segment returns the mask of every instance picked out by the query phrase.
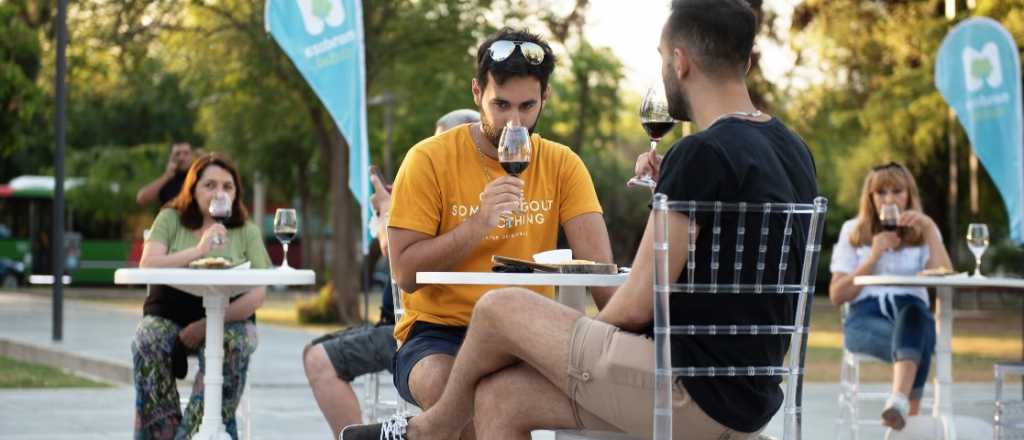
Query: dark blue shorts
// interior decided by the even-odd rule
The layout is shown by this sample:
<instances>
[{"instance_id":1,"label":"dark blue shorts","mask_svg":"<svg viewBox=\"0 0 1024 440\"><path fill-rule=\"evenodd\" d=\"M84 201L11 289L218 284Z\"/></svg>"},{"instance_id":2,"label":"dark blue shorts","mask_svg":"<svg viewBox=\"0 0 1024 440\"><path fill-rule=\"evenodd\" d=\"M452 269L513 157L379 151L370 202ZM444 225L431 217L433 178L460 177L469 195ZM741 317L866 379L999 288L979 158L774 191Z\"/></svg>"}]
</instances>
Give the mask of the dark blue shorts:
<instances>
[{"instance_id":1,"label":"dark blue shorts","mask_svg":"<svg viewBox=\"0 0 1024 440\"><path fill-rule=\"evenodd\" d=\"M409 402L420 406L412 396L409 386L409 377L414 366L420 361L429 355L440 354L455 356L466 335L466 327L454 327L417 321L413 325L408 336L394 357L394 383L401 397Z\"/></svg>"}]
</instances>

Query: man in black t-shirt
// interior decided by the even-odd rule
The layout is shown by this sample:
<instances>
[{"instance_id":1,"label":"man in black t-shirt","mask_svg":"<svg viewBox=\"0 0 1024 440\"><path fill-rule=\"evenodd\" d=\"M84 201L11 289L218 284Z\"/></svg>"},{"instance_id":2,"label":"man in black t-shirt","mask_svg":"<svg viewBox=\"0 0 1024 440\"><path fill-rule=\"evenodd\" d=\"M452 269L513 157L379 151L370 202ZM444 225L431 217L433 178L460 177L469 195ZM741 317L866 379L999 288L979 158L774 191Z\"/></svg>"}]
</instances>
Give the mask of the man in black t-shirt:
<instances>
[{"instance_id":1,"label":"man in black t-shirt","mask_svg":"<svg viewBox=\"0 0 1024 440\"><path fill-rule=\"evenodd\" d=\"M137 204L144 205L158 199L161 207L177 196L183 185L187 172L193 161L193 151L191 145L186 142L172 143L169 159L161 176L141 188L137 193Z\"/></svg>"},{"instance_id":2,"label":"man in black t-shirt","mask_svg":"<svg viewBox=\"0 0 1024 440\"><path fill-rule=\"evenodd\" d=\"M528 437L530 430L571 428L620 431L651 438L653 422L654 342L647 336L653 319L653 227L650 219L628 278L594 319L521 289L503 289L489 292L476 303L466 338L458 354L441 400L426 412L409 420L393 419L382 424L346 428L341 440L454 438L471 418L479 438ZM658 176L657 191L677 200L810 203L817 195L814 161L805 143L776 119L753 108L745 80L757 26L755 14L744 0L675 0L659 46L670 113L675 119L692 121L701 131L678 142L664 158L641 156L636 172ZM777 377L730 377L677 379L673 399L673 439L755 438L779 408L783 397ZM734 294L719 296L691 294L673 298L670 311L673 324L773 324L792 319L792 303L782 294L763 302ZM787 340L777 336L729 336L725 337L673 337L672 358L676 365L699 366L781 365ZM688 217L674 212L667 215L670 245L669 268L673 278L685 280ZM696 246L706 252L711 238L705 219L697 218ZM696 253L695 282L704 283L710 278L706 256ZM807 224L794 224L792 249L802 249ZM788 275L800 276L800 252L790 252ZM718 283L734 283L732 270L721 270ZM769 248L777 248L781 237L769 235ZM723 226L735 228L735 219L722 218ZM774 276L765 271L765 284ZM743 267L757 267L754 260Z\"/></svg>"}]
</instances>

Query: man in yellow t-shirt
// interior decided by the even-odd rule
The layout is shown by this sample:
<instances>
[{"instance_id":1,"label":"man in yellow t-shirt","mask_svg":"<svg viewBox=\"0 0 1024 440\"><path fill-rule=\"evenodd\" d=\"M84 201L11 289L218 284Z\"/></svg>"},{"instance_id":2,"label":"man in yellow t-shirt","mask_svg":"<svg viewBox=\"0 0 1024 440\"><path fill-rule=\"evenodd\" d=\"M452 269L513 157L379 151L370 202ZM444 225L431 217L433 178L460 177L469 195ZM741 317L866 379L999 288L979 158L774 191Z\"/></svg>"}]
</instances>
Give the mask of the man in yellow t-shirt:
<instances>
[{"instance_id":1,"label":"man in yellow t-shirt","mask_svg":"<svg viewBox=\"0 0 1024 440\"><path fill-rule=\"evenodd\" d=\"M611 262L610 243L591 177L579 157L567 147L531 134L532 151L528 167L518 177L507 174L496 159L500 129L510 122L529 128L532 133L549 92L548 82L555 60L548 44L532 33L503 29L484 42L478 50L476 75L471 88L481 115L481 123L461 125L418 143L407 153L395 180L389 225L390 255L393 273L403 291L404 317L396 326L395 335L401 346L395 358L395 384L403 398L426 409L440 397L477 299L494 286L417 285L415 273L423 271L490 271L492 254L527 259L535 253L555 248L560 225L576 258ZM598 289L594 294L596 303L603 305L611 291ZM536 293L553 298L553 287L535 288Z\"/></svg>"}]
</instances>

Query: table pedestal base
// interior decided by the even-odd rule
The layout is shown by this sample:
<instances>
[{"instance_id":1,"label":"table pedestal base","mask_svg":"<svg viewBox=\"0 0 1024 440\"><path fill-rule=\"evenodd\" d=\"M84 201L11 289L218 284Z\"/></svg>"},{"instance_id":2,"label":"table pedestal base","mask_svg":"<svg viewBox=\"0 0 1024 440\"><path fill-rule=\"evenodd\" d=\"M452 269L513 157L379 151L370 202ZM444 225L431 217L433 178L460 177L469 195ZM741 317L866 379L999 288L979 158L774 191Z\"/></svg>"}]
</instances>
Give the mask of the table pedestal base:
<instances>
[{"instance_id":1,"label":"table pedestal base","mask_svg":"<svg viewBox=\"0 0 1024 440\"><path fill-rule=\"evenodd\" d=\"M582 286L560 286L558 289L558 301L562 304L586 314L586 302L587 298L586 291L586 287Z\"/></svg>"},{"instance_id":2,"label":"table pedestal base","mask_svg":"<svg viewBox=\"0 0 1024 440\"><path fill-rule=\"evenodd\" d=\"M222 415L223 369L223 344L225 313L228 302L228 298L224 295L208 295L203 297L203 303L206 314L206 327L205 358L206 370L204 374L204 403L202 420L199 431L193 436L191 440L232 440L225 430Z\"/></svg>"}]
</instances>

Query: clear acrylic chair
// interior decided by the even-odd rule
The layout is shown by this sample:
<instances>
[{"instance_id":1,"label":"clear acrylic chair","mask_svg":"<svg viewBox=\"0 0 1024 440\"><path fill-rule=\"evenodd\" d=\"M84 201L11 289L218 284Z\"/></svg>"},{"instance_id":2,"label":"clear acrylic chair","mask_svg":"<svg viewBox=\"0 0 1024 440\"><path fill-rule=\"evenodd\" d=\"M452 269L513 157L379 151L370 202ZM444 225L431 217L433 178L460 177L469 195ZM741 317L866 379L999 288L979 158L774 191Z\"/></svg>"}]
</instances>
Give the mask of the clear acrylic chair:
<instances>
[{"instance_id":1,"label":"clear acrylic chair","mask_svg":"<svg viewBox=\"0 0 1024 440\"><path fill-rule=\"evenodd\" d=\"M871 434L872 439L884 434L886 427L882 425L880 417L866 418L860 418L860 404L865 401L884 402L889 397L889 393L885 391L868 392L863 390L860 383L860 367L862 363L882 363L886 361L867 354L855 353L848 350L844 342L840 375L840 393L838 397L839 415L836 425L836 439L858 440L861 436L863 427L877 428L882 431ZM850 303L845 303L841 309L842 322L845 321L849 313Z\"/></svg>"},{"instance_id":2,"label":"clear acrylic chair","mask_svg":"<svg viewBox=\"0 0 1024 440\"><path fill-rule=\"evenodd\" d=\"M809 322L827 203L824 197L816 198L812 204L698 202L691 201L670 202L664 194L654 196L654 283L655 383L653 425L653 440L672 439L672 388L675 377L785 376L786 380L783 438L787 440L801 439L801 407L803 371ZM765 325L670 325L669 320L669 296L674 293L789 295L794 301L794 322ZM671 366L670 339L672 335L776 335L789 337L789 353L782 365L763 365L707 367ZM731 261L734 284L717 284L677 283L669 277L668 215L670 211L685 213L689 218L686 279L692 280L699 264L710 270L710 280L717 280L723 261ZM713 226L700 233L710 235L710 261L696 261L697 242L693 239L699 216L713 220ZM631 438L619 434L573 431L557 431L558 440ZM799 282L785 284L790 252L802 252ZM773 230L781 230L782 243L775 243L768 239ZM757 261L752 266L744 264L745 258ZM766 275L772 262L776 272ZM744 255L748 248L757 256ZM722 224L737 226L728 230ZM753 278L752 284L742 282Z\"/></svg>"},{"instance_id":3,"label":"clear acrylic chair","mask_svg":"<svg viewBox=\"0 0 1024 440\"><path fill-rule=\"evenodd\" d=\"M780 376L785 377L783 439L800 439L802 435L801 401L808 326L813 298L827 203L826 198L818 197L810 204L778 203L742 203L671 201L663 193L654 196L654 311L655 357L654 440L672 439L672 387L676 377ZM763 325L674 325L669 322L669 299L671 294L746 294L754 300L761 295L787 295L793 300L793 321ZM789 336L788 355L781 365L702 366L672 366L670 340L673 335L770 335ZM679 284L669 274L669 246L668 217L670 210L688 215L686 278L688 282ZM712 227L701 231L701 235L710 234L710 262L694 261L698 244L695 236L698 217L713 220ZM792 252L801 252L798 282L786 283ZM711 274L707 284L694 283L697 264L707 264ZM732 269L735 284L717 284L719 271ZM754 258L744 255L748 250L757 253L755 267L744 266L744 262ZM733 262L733 267L721 267L722 260ZM780 236L782 242L772 242L772 235ZM735 225L735 230L728 230L723 225ZM734 246L722 246L723 241ZM753 229L748 225L761 225Z\"/></svg>"},{"instance_id":4,"label":"clear acrylic chair","mask_svg":"<svg viewBox=\"0 0 1024 440\"><path fill-rule=\"evenodd\" d=\"M994 367L995 378L994 439L999 440L1019 439L1024 440L1024 401L1018 400L1007 400L1004 391L1005 380L1008 375L1024 375L1024 362L995 362Z\"/></svg>"},{"instance_id":5,"label":"clear acrylic chair","mask_svg":"<svg viewBox=\"0 0 1024 440\"><path fill-rule=\"evenodd\" d=\"M364 421L368 423L374 423L393 415L414 415L413 407L398 395L393 399L386 399L382 397L381 387L383 371L364 375L364 390L363 409ZM396 281L392 278L391 280L395 322L399 322L404 314L404 308L401 302L401 292Z\"/></svg>"}]
</instances>

